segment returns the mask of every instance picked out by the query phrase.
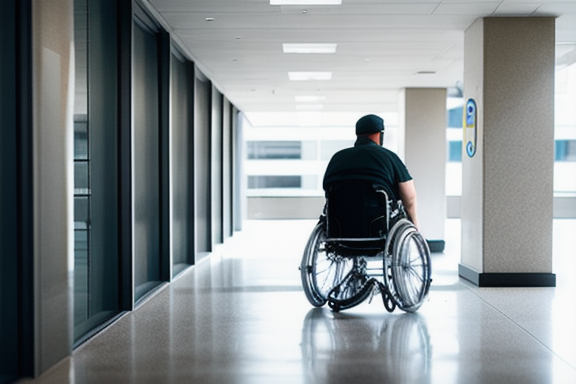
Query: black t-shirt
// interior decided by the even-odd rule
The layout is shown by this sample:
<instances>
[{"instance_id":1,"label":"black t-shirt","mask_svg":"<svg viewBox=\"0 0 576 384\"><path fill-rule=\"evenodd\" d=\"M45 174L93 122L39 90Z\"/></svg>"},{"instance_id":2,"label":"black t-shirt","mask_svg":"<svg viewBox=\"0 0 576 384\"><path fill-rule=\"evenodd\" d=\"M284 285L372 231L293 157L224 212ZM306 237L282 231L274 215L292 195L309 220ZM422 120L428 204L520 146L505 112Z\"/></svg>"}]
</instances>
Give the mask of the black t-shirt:
<instances>
[{"instance_id":1,"label":"black t-shirt","mask_svg":"<svg viewBox=\"0 0 576 384\"><path fill-rule=\"evenodd\" d=\"M342 150L336 153L330 161L324 176L323 185L324 190L328 190L330 185L344 181L363 180L371 181L389 189L395 196L396 200L400 199L398 184L406 181L413 180L405 165L395 153L377 144L366 137L359 137L353 147Z\"/></svg>"}]
</instances>

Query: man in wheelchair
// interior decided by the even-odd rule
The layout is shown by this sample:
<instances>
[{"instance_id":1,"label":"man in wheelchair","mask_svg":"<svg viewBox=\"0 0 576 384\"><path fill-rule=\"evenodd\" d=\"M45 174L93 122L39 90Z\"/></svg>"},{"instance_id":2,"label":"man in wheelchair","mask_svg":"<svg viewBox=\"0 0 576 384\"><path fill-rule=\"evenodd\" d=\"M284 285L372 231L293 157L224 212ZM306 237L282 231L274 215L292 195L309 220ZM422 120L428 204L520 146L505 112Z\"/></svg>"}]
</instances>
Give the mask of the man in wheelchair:
<instances>
[{"instance_id":1,"label":"man in wheelchair","mask_svg":"<svg viewBox=\"0 0 576 384\"><path fill-rule=\"evenodd\" d=\"M383 119L375 115L366 115L358 120L356 124L356 133L357 139L353 147L339 151L331 158L325 173L323 183L324 190L328 193L332 187L338 184L365 181L371 182L384 188L393 195L388 197L396 201L401 200L412 223L418 228L416 208L417 204L416 191L414 182L405 165L395 153L383 147L384 132L385 128Z\"/></svg>"},{"instance_id":2,"label":"man in wheelchair","mask_svg":"<svg viewBox=\"0 0 576 384\"><path fill-rule=\"evenodd\" d=\"M368 115L361 118L356 124L357 139L354 146L337 152L330 161L325 174L323 184L326 194L326 204L324 212L312 233L306 247L300 268L304 291L311 304L320 307L327 302L332 309L337 311L358 305L373 293L381 293L387 310L392 312L396 306L411 313L419 308L427 295L430 282L430 267L428 246L417 229L416 192L413 180L406 167L396 154L382 147L384 131L384 122L379 116ZM370 266L374 261L380 261L378 269Z\"/></svg>"}]
</instances>

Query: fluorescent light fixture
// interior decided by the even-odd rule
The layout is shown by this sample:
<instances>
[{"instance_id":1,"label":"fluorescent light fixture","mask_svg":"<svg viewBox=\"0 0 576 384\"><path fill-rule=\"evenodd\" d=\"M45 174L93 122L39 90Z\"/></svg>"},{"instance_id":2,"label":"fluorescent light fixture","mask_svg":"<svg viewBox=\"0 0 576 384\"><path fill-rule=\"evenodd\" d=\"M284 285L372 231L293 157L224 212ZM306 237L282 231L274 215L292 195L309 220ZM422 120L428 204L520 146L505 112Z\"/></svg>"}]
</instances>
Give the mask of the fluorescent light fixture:
<instances>
[{"instance_id":1,"label":"fluorescent light fixture","mask_svg":"<svg viewBox=\"0 0 576 384\"><path fill-rule=\"evenodd\" d=\"M342 0L270 0L270 5L342 5Z\"/></svg>"},{"instance_id":2,"label":"fluorescent light fixture","mask_svg":"<svg viewBox=\"0 0 576 384\"><path fill-rule=\"evenodd\" d=\"M309 54L328 54L335 53L337 45L336 43L283 43L283 53Z\"/></svg>"},{"instance_id":3,"label":"fluorescent light fixture","mask_svg":"<svg viewBox=\"0 0 576 384\"><path fill-rule=\"evenodd\" d=\"M332 77L332 72L289 72L288 74L290 81L303 81L324 80L330 80Z\"/></svg>"},{"instance_id":4,"label":"fluorescent light fixture","mask_svg":"<svg viewBox=\"0 0 576 384\"><path fill-rule=\"evenodd\" d=\"M294 98L296 102L301 102L308 103L317 102L325 100L325 96L311 96L304 95L300 96L295 96Z\"/></svg>"}]
</instances>

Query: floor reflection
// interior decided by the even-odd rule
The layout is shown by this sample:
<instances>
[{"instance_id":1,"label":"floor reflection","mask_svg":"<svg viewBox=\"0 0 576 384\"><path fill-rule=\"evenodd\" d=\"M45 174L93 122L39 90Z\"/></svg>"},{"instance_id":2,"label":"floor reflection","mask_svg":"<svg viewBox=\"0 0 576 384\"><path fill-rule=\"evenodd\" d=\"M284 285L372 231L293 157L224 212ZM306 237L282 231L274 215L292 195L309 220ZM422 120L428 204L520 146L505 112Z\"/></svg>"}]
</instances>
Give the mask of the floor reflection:
<instances>
[{"instance_id":1,"label":"floor reflection","mask_svg":"<svg viewBox=\"0 0 576 384\"><path fill-rule=\"evenodd\" d=\"M151 299L75 350L74 355L35 380L22 380L19 384L183 383L220 384L404 384L482 384L486 383L527 384L576 384L575 280L572 272L576 266L576 219L554 222L554 268L558 281L557 288L479 288L461 280L458 276L460 221L447 221L449 238L444 254L433 254L433 282L428 299L416 314L388 313L377 298L336 314L326 308L312 308L302 291L298 267L303 249L314 222L251 222L220 251L205 259Z\"/></svg>"},{"instance_id":2,"label":"floor reflection","mask_svg":"<svg viewBox=\"0 0 576 384\"><path fill-rule=\"evenodd\" d=\"M314 308L308 312L304 320L302 334L302 359L306 381L310 383L328 383L361 382L365 380L372 382L393 383L431 383L430 372L431 353L430 340L425 320L417 314L409 314L372 316L350 315L343 313L334 313L324 308Z\"/></svg>"}]
</instances>

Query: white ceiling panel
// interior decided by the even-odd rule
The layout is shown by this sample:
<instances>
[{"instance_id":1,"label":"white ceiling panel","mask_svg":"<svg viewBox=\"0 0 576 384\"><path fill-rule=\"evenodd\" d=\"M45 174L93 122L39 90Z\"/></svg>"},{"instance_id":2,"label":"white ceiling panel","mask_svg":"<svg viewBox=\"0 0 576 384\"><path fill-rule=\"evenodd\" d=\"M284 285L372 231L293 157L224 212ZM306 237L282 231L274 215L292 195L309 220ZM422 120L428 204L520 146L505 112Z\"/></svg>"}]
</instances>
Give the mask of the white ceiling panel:
<instances>
[{"instance_id":1,"label":"white ceiling panel","mask_svg":"<svg viewBox=\"0 0 576 384\"><path fill-rule=\"evenodd\" d=\"M322 125L346 124L363 113L392 113L397 111L399 92L404 87L462 87L464 32L477 18L489 16L556 16L557 64L562 67L576 61L576 0L343 0L342 6L271 6L268 0L139 0L172 35L174 40L186 54L238 108L244 111L255 125L298 125L304 120ZM335 54L283 54L282 43L337 43ZM333 77L328 81L289 81L289 71L331 71ZM293 98L297 95L321 95L324 99L309 112L302 113L302 105Z\"/></svg>"}]
</instances>

